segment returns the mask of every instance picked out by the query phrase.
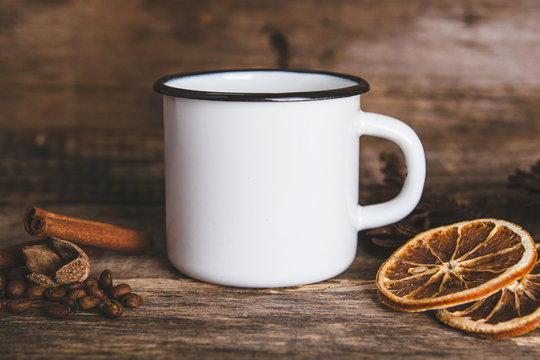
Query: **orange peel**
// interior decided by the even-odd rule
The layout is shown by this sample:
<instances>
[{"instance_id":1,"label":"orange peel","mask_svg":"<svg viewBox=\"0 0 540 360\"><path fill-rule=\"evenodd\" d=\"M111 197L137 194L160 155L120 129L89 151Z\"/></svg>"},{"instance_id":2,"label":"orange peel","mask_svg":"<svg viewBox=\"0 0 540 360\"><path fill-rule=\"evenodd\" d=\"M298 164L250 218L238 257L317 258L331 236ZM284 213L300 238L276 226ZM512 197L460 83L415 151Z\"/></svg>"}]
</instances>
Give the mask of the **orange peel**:
<instances>
[{"instance_id":1,"label":"orange peel","mask_svg":"<svg viewBox=\"0 0 540 360\"><path fill-rule=\"evenodd\" d=\"M534 241L528 233L516 224L502 220L486 218L457 223L432 229L417 235L394 252L387 261L382 264L377 274L376 282L379 296L382 302L395 309L405 311L420 311L444 308L482 299L513 283L531 271L537 259L537 252Z\"/></svg>"},{"instance_id":2,"label":"orange peel","mask_svg":"<svg viewBox=\"0 0 540 360\"><path fill-rule=\"evenodd\" d=\"M502 338L524 334L540 326L540 262L538 258L535 266L529 273L519 280L507 286L493 294L477 301L453 307L438 310L434 313L443 322L451 326L481 337L496 338ZM540 250L540 244L536 244L537 253Z\"/></svg>"}]
</instances>

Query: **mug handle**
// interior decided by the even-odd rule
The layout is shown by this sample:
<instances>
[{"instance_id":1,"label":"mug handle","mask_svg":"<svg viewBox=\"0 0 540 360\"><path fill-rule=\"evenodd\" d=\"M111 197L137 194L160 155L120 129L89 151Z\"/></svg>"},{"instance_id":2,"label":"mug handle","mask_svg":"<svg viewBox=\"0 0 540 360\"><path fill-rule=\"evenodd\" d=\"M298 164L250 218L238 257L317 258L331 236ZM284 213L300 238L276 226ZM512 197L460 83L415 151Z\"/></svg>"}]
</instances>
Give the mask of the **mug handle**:
<instances>
[{"instance_id":1,"label":"mug handle","mask_svg":"<svg viewBox=\"0 0 540 360\"><path fill-rule=\"evenodd\" d=\"M417 205L421 197L426 175L426 167L425 156L421 142L415 132L406 124L394 118L384 115L368 112L360 112L359 135L369 135L387 139L397 144L403 152L407 169L407 174L401 191L396 197L388 201L371 205L357 207L356 227L358 231L390 224L400 220L408 215Z\"/></svg>"}]
</instances>

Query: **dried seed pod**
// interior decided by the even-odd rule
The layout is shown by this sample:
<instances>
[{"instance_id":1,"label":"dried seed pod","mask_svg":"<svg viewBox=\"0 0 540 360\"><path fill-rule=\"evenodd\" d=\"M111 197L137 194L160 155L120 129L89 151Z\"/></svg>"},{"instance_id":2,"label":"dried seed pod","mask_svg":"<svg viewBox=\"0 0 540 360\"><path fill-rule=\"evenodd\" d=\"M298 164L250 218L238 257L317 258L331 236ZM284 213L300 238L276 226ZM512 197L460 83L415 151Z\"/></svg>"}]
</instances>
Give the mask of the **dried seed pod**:
<instances>
[{"instance_id":1,"label":"dried seed pod","mask_svg":"<svg viewBox=\"0 0 540 360\"><path fill-rule=\"evenodd\" d=\"M88 296L92 296L100 299L101 300L105 300L106 298L106 296L103 290L102 290L97 287L90 287L88 288L87 288L86 292Z\"/></svg>"},{"instance_id":2,"label":"dried seed pod","mask_svg":"<svg viewBox=\"0 0 540 360\"><path fill-rule=\"evenodd\" d=\"M123 308L122 304L118 301L113 299L107 299L102 303L101 307L101 311L104 316L112 319L119 318L123 313Z\"/></svg>"},{"instance_id":3,"label":"dried seed pod","mask_svg":"<svg viewBox=\"0 0 540 360\"><path fill-rule=\"evenodd\" d=\"M84 282L87 288L95 287L99 287L99 285L98 280L92 277L88 277Z\"/></svg>"},{"instance_id":4,"label":"dried seed pod","mask_svg":"<svg viewBox=\"0 0 540 360\"><path fill-rule=\"evenodd\" d=\"M51 301L58 301L66 295L66 291L65 289L60 287L55 287L57 288L47 288L44 293L46 299L50 300Z\"/></svg>"},{"instance_id":5,"label":"dried seed pod","mask_svg":"<svg viewBox=\"0 0 540 360\"><path fill-rule=\"evenodd\" d=\"M102 290L106 291L110 290L113 286L112 275L111 270L106 269L102 272L100 276L99 282L99 286Z\"/></svg>"},{"instance_id":6,"label":"dried seed pod","mask_svg":"<svg viewBox=\"0 0 540 360\"><path fill-rule=\"evenodd\" d=\"M6 307L8 312L16 314L20 314L25 312L29 310L31 306L32 302L32 300L27 298L21 298L19 299L13 300L7 303Z\"/></svg>"},{"instance_id":7,"label":"dried seed pod","mask_svg":"<svg viewBox=\"0 0 540 360\"><path fill-rule=\"evenodd\" d=\"M131 292L132 290L129 284L125 283L122 283L112 288L111 293L112 298L119 300L122 296Z\"/></svg>"},{"instance_id":8,"label":"dried seed pod","mask_svg":"<svg viewBox=\"0 0 540 360\"><path fill-rule=\"evenodd\" d=\"M44 308L44 312L49 316L55 318L63 318L67 317L70 313L72 309L68 306L63 304L55 303L57 304L52 304L48 305Z\"/></svg>"},{"instance_id":9,"label":"dried seed pod","mask_svg":"<svg viewBox=\"0 0 540 360\"><path fill-rule=\"evenodd\" d=\"M26 282L24 280L20 280L16 279L18 280L9 280L6 286L6 293L9 298L14 299L18 299L23 297L25 293L26 289Z\"/></svg>"},{"instance_id":10,"label":"dried seed pod","mask_svg":"<svg viewBox=\"0 0 540 360\"><path fill-rule=\"evenodd\" d=\"M40 285L31 285L27 287L26 292L26 297L30 298L31 299L41 299L44 297L44 293L46 289L46 288Z\"/></svg>"},{"instance_id":11,"label":"dried seed pod","mask_svg":"<svg viewBox=\"0 0 540 360\"><path fill-rule=\"evenodd\" d=\"M68 307L69 307L71 312L77 311L79 309L79 305L77 301L77 300L64 297L59 300L59 303Z\"/></svg>"},{"instance_id":12,"label":"dried seed pod","mask_svg":"<svg viewBox=\"0 0 540 360\"><path fill-rule=\"evenodd\" d=\"M7 276L7 280L24 280L28 272L26 268L23 266L18 266L20 267L11 268L8 273Z\"/></svg>"},{"instance_id":13,"label":"dried seed pod","mask_svg":"<svg viewBox=\"0 0 540 360\"><path fill-rule=\"evenodd\" d=\"M0 316L3 316L4 312L4 306L3 302L0 302Z\"/></svg>"},{"instance_id":14,"label":"dried seed pod","mask_svg":"<svg viewBox=\"0 0 540 360\"><path fill-rule=\"evenodd\" d=\"M82 310L87 310L92 309L100 305L103 300L103 299L97 297L91 296L86 296L80 299L79 300L79 305Z\"/></svg>"},{"instance_id":15,"label":"dried seed pod","mask_svg":"<svg viewBox=\"0 0 540 360\"><path fill-rule=\"evenodd\" d=\"M80 248L76 245L64 240L56 238L51 238L49 242L45 242L41 244L28 246L22 249L25 259L27 268L32 272L27 277L31 282L42 285L46 287L50 287L78 282L83 282L88 276L90 269L90 264L87 254Z\"/></svg>"},{"instance_id":16,"label":"dried seed pod","mask_svg":"<svg viewBox=\"0 0 540 360\"><path fill-rule=\"evenodd\" d=\"M82 289L86 286L84 282L76 282L68 284L62 286L66 291L70 292L69 291L77 289Z\"/></svg>"},{"instance_id":17,"label":"dried seed pod","mask_svg":"<svg viewBox=\"0 0 540 360\"><path fill-rule=\"evenodd\" d=\"M124 307L130 308L134 308L139 306L143 304L143 298L138 294L131 292L126 294L121 297L121 302Z\"/></svg>"},{"instance_id":18,"label":"dried seed pod","mask_svg":"<svg viewBox=\"0 0 540 360\"><path fill-rule=\"evenodd\" d=\"M81 288L77 289L75 289L68 292L66 296L69 299L77 300L83 297L87 296L87 294L85 290Z\"/></svg>"}]
</instances>

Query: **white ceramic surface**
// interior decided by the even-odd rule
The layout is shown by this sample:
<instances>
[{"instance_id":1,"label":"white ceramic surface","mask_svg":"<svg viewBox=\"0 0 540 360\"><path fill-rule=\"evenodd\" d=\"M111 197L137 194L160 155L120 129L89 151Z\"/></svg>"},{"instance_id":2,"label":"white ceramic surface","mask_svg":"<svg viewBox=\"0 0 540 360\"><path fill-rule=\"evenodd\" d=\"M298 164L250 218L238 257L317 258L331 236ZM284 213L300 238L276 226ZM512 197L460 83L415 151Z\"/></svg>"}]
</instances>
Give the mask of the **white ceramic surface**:
<instances>
[{"instance_id":1,"label":"white ceramic surface","mask_svg":"<svg viewBox=\"0 0 540 360\"><path fill-rule=\"evenodd\" d=\"M279 287L311 283L334 277L346 269L355 257L358 231L395 222L406 216L416 205L420 198L425 178L425 160L421 143L410 127L392 117L360 111L360 95L306 99L304 93L351 87L356 81L337 76L280 71L241 71L237 72L184 76L161 82L167 86L203 92L224 93L265 93L269 99L274 94L292 93L285 97L270 100L245 98L217 100L205 98L205 94L164 96L166 183L166 222L168 256L174 266L191 277L213 283L243 287ZM405 155L408 173L402 192L389 202L366 206L358 206L359 139L360 135L372 135L388 139L398 144ZM294 93L303 93L297 99Z\"/></svg>"}]
</instances>

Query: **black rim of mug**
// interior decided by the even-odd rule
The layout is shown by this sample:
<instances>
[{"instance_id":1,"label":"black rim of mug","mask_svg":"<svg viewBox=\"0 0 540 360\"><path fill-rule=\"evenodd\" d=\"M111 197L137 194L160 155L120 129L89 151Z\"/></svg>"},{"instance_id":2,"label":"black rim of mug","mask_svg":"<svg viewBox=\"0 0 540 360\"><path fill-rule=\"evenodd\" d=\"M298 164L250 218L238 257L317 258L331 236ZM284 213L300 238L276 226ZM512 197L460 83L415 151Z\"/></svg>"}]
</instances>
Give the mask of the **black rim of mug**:
<instances>
[{"instance_id":1,"label":"black rim of mug","mask_svg":"<svg viewBox=\"0 0 540 360\"><path fill-rule=\"evenodd\" d=\"M278 102L319 100L343 98L359 95L368 92L370 88L367 81L359 77L351 75L334 72L306 70L259 69L234 69L228 70L178 73L165 76L156 80L153 86L153 90L160 94L174 97L205 100L226 101L263 101ZM174 87L166 85L168 81L184 77L225 73L234 73L236 72L275 72L300 73L326 75L347 79L356 83L354 85L340 88L311 91L288 92L278 93L263 93L221 92L193 90Z\"/></svg>"}]
</instances>

